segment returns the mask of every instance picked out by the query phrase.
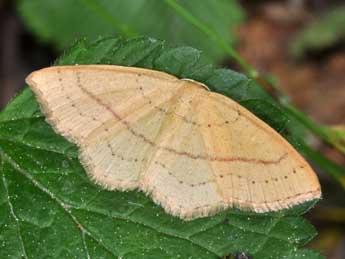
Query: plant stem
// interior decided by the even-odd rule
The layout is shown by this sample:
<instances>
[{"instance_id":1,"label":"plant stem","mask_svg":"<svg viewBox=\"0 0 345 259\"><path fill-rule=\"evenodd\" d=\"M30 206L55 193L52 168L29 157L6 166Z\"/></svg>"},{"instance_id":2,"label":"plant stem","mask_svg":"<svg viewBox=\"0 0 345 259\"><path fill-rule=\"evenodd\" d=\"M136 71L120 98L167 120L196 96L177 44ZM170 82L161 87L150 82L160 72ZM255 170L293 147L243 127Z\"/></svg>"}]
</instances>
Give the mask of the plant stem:
<instances>
[{"instance_id":1,"label":"plant stem","mask_svg":"<svg viewBox=\"0 0 345 259\"><path fill-rule=\"evenodd\" d=\"M255 78L257 77L258 73L255 69L248 64L234 49L226 43L226 41L206 25L190 13L190 12L180 5L174 0L164 0L164 2L176 11L179 15L199 29L205 33L205 34L216 42L217 42L220 47L231 57L236 60L236 61L247 73L250 77Z\"/></svg>"},{"instance_id":2,"label":"plant stem","mask_svg":"<svg viewBox=\"0 0 345 259\"><path fill-rule=\"evenodd\" d=\"M276 91L281 97L286 96L278 87L273 85L269 82L256 70L239 55L237 51L228 44L226 42L224 39L188 11L174 0L164 0L164 2L176 11L179 15L192 24L200 30L204 32L207 36L211 38L231 57L245 70L248 76L256 81L260 86L264 85L268 86ZM319 138L335 147L336 149L341 151L338 146L334 142L330 140L329 136L324 129L303 113L299 111L286 101L288 98L280 98L285 101L278 100L286 109L289 115L301 123L315 135L319 137Z\"/></svg>"},{"instance_id":3,"label":"plant stem","mask_svg":"<svg viewBox=\"0 0 345 259\"><path fill-rule=\"evenodd\" d=\"M232 58L236 61L247 74L251 78L257 82L261 87L273 90L273 97L280 97L276 100L285 108L285 110L290 117L296 120L311 132L322 140L328 143L338 150L341 151L344 147L331 137L325 128L319 125L306 115L299 111L289 103L287 96L275 85L271 83L262 75L241 57L237 51L228 44L221 36L211 29L174 0L165 0L163 1L182 17L187 21L192 24L212 39ZM316 163L327 172L345 189L345 171L342 167L327 159L320 153L312 149L306 144L303 141L300 147L303 154Z\"/></svg>"},{"instance_id":4,"label":"plant stem","mask_svg":"<svg viewBox=\"0 0 345 259\"><path fill-rule=\"evenodd\" d=\"M322 169L327 172L332 177L341 185L344 190L345 188L345 169L337 164L326 158L319 152L314 150L307 145L304 141L299 140L297 144L299 150L309 159L313 161Z\"/></svg>"},{"instance_id":5,"label":"plant stem","mask_svg":"<svg viewBox=\"0 0 345 259\"><path fill-rule=\"evenodd\" d=\"M345 153L345 151L344 144L342 144L340 139L338 139L336 134L327 127L320 125L319 125L303 113L297 110L296 108L289 104L283 104L285 111L289 116L294 118L302 124L316 136L323 140L325 142L333 146L338 150L343 153Z\"/></svg>"}]
</instances>

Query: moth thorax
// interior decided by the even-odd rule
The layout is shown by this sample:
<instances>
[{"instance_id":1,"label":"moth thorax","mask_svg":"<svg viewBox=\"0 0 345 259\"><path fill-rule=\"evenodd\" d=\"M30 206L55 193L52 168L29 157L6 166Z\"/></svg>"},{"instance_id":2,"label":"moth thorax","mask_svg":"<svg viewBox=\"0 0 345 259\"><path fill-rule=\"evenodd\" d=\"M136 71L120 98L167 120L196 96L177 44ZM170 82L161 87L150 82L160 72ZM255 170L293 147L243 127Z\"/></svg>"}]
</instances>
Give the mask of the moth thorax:
<instances>
[{"instance_id":1,"label":"moth thorax","mask_svg":"<svg viewBox=\"0 0 345 259\"><path fill-rule=\"evenodd\" d=\"M197 81L191 79L185 78L184 78L180 80L191 82L209 91L210 91L209 87L206 85Z\"/></svg>"}]
</instances>

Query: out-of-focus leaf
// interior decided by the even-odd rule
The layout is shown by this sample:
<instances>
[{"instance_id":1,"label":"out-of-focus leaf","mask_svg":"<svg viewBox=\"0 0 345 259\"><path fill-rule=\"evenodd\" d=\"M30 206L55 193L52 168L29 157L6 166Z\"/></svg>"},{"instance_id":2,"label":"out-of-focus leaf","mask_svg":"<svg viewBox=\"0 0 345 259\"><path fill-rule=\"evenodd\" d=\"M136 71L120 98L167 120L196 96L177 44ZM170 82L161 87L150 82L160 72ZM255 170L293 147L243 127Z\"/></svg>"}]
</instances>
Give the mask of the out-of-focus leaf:
<instances>
[{"instance_id":1,"label":"out-of-focus leaf","mask_svg":"<svg viewBox=\"0 0 345 259\"><path fill-rule=\"evenodd\" d=\"M331 47L338 42L345 40L345 4L344 6L340 6L330 10L321 18L317 20L306 26L306 27L296 38L291 45L291 51L294 56L298 58L302 56L306 51L310 50L315 51L320 50Z\"/></svg>"},{"instance_id":2,"label":"out-of-focus leaf","mask_svg":"<svg viewBox=\"0 0 345 259\"><path fill-rule=\"evenodd\" d=\"M315 259L323 257L313 251L301 248L317 234L314 227L300 216L313 207L316 201L308 202L280 212L260 214L230 209L214 216L187 222L168 215L141 192L129 192L107 191L89 181L77 158L77 151L75 146L53 132L52 128L46 123L30 90L26 88L19 96L14 99L0 115L0 258L172 258L216 258L229 254L244 253L258 259L281 258L302 258ZM252 91L256 86L244 76L229 70L218 70L200 61L200 52L190 47L168 48L163 42L146 38L127 40L116 38L101 39L91 45L81 41L57 61L58 65L102 63L142 67L165 71L180 77L195 79L207 84L211 88L226 93L237 101L243 101L256 98L264 102L265 98ZM260 104L249 107L259 114L265 114Z\"/></svg>"},{"instance_id":3,"label":"out-of-focus leaf","mask_svg":"<svg viewBox=\"0 0 345 259\"><path fill-rule=\"evenodd\" d=\"M61 49L68 46L80 37L96 38L100 35L113 35L120 33L129 36L135 34L142 34L169 41L174 44L185 44L207 51L208 60L217 61L224 57L224 51L217 46L215 42L207 37L197 28L183 19L162 0L114 0L110 1L94 0L61 0L57 1L35 0L17 0L18 9L26 24L39 38L47 42L51 42ZM237 24L243 20L243 12L236 0L203 0L201 5L200 0L190 0L186 1L178 0L177 2L217 33L229 44L234 44L235 40L234 29Z\"/></svg>"}]
</instances>

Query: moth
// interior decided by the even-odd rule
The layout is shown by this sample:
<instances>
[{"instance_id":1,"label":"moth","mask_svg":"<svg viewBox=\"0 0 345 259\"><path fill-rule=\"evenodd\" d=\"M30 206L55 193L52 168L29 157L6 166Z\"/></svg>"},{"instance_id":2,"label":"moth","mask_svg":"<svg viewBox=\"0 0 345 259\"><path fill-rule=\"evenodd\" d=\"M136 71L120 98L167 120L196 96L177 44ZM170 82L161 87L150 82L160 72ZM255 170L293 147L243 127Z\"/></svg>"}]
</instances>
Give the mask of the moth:
<instances>
[{"instance_id":1,"label":"moth","mask_svg":"<svg viewBox=\"0 0 345 259\"><path fill-rule=\"evenodd\" d=\"M246 109L228 97L209 91L207 86L192 80L182 80L166 73L141 68L106 65L80 65L76 66L58 66L41 69L29 75L26 80L33 91L47 120L56 131L78 146L80 160L90 178L95 182L107 189L124 191L138 189L144 192L169 213L186 220L209 216L221 210L234 207L259 213L284 209L311 200L320 198L321 194L320 186L317 176L308 164L290 144L273 129Z\"/></svg>"}]
</instances>

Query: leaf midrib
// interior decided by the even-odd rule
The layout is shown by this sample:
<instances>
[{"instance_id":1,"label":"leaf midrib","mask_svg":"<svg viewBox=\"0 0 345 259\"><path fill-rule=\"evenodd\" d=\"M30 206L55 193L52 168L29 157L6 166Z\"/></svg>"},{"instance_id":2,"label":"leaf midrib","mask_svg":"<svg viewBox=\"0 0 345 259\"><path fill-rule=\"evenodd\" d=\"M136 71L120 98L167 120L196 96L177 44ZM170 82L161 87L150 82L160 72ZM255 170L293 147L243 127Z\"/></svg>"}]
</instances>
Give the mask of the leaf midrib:
<instances>
[{"instance_id":1,"label":"leaf midrib","mask_svg":"<svg viewBox=\"0 0 345 259\"><path fill-rule=\"evenodd\" d=\"M28 259L28 258L22 235L18 217L14 212L14 208L12 203L11 202L6 179L4 174L2 174L2 178L3 184L5 190L6 198L10 211L11 214L16 223L17 230L21 246L24 258ZM0 162L0 168L3 168L4 160L3 162L3 157L0 157L1 158L2 158Z\"/></svg>"},{"instance_id":2,"label":"leaf midrib","mask_svg":"<svg viewBox=\"0 0 345 259\"><path fill-rule=\"evenodd\" d=\"M83 232L89 236L110 253L115 256L120 256L120 254L116 255L111 251L99 240L95 237L81 224L77 218L69 209L70 208L77 210L85 210L81 208L77 208L72 205L66 203L58 198L55 194L51 192L39 182L37 181L28 173L22 168L12 159L10 155L6 154L0 147L0 156L4 159L13 167L25 177L39 190L47 195L58 204L67 215L72 218L72 220L75 224L82 234ZM133 223L133 224L137 224L155 231L158 233L166 236L185 240L209 252L215 256L220 256L216 252L208 249L199 244L192 240L186 237L176 235L169 233L163 232L151 226L147 225L142 222L133 220L134 219L129 218L111 215L106 215L98 211L91 210L88 212L96 213L100 214L104 216L109 216L114 219L122 220ZM140 208L135 208L132 213L136 210Z\"/></svg>"}]
</instances>

